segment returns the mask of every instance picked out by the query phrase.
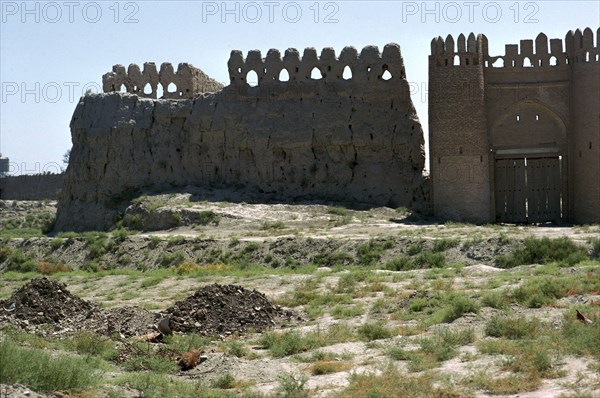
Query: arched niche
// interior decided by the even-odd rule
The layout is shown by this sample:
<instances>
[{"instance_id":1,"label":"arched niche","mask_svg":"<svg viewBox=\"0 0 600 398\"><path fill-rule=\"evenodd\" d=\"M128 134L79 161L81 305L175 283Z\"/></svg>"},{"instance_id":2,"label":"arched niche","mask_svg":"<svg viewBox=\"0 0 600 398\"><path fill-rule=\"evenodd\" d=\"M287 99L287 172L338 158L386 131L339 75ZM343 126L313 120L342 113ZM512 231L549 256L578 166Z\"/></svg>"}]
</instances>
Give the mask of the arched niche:
<instances>
[{"instance_id":1,"label":"arched niche","mask_svg":"<svg viewBox=\"0 0 600 398\"><path fill-rule=\"evenodd\" d=\"M493 122L489 137L491 146L494 148L509 147L514 148L538 148L541 146L550 146L558 148L565 148L567 143L567 133L564 121L551 109L545 105L536 101L527 100L516 104L510 107Z\"/></svg>"}]
</instances>

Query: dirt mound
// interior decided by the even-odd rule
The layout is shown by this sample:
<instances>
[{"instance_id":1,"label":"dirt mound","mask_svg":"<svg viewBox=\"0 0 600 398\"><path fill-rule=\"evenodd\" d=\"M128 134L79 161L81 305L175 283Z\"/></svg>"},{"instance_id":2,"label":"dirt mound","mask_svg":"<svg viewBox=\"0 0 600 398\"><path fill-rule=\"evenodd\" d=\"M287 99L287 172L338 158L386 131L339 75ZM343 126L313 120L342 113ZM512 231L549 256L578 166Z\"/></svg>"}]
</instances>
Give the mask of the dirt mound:
<instances>
[{"instance_id":1,"label":"dirt mound","mask_svg":"<svg viewBox=\"0 0 600 398\"><path fill-rule=\"evenodd\" d=\"M198 290L191 296L183 300L177 302L166 310L166 314L171 317L171 328L176 331L183 332L193 332L208 335L225 335L237 333L244 333L250 330L260 331L273 326L279 321L293 318L293 313L271 303L265 295L255 290L249 290L237 285L225 285L213 284Z\"/></svg>"},{"instance_id":2,"label":"dirt mound","mask_svg":"<svg viewBox=\"0 0 600 398\"><path fill-rule=\"evenodd\" d=\"M34 278L20 288L7 300L0 302L0 310L3 317L11 317L19 321L34 325L43 324L57 324L66 320L70 322L88 318L98 311L98 307L70 293L65 284L44 278Z\"/></svg>"},{"instance_id":3,"label":"dirt mound","mask_svg":"<svg viewBox=\"0 0 600 398\"><path fill-rule=\"evenodd\" d=\"M83 329L96 331L94 332L110 336L116 333L125 337L128 337L145 334L154 330L154 326L160 319L160 315L148 311L142 308L135 306L125 306L112 308L100 311L94 314L90 319L85 321L81 326Z\"/></svg>"}]
</instances>

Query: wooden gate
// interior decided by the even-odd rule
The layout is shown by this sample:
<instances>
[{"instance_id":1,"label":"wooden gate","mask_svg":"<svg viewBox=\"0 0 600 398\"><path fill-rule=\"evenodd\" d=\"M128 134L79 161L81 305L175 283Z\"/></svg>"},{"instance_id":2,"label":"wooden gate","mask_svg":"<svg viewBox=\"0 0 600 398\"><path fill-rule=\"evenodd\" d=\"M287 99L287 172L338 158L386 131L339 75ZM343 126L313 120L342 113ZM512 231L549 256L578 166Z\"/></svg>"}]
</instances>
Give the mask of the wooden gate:
<instances>
[{"instance_id":1,"label":"wooden gate","mask_svg":"<svg viewBox=\"0 0 600 398\"><path fill-rule=\"evenodd\" d=\"M561 159L557 157L550 157L546 158L527 158L497 159L495 165L496 220L502 222L520 223L527 222L537 223L550 221L557 222L561 220Z\"/></svg>"}]
</instances>

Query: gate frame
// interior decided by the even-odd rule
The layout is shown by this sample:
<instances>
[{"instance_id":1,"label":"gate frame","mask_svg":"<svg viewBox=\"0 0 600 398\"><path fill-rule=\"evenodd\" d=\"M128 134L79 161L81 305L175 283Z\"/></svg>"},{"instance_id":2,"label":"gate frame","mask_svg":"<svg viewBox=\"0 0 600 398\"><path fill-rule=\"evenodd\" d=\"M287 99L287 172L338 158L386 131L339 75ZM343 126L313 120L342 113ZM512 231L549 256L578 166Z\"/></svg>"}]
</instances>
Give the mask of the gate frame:
<instances>
[{"instance_id":1,"label":"gate frame","mask_svg":"<svg viewBox=\"0 0 600 398\"><path fill-rule=\"evenodd\" d=\"M566 148L558 148L554 146L530 148L516 147L499 147L490 149L490 180L491 212L491 216L495 223L501 222L496 218L496 160L503 159L532 159L539 158L558 157L562 160L560 161L561 173L561 199L562 197L560 223L571 222L568 176L569 176L568 158ZM526 224L532 223L527 219Z\"/></svg>"}]
</instances>

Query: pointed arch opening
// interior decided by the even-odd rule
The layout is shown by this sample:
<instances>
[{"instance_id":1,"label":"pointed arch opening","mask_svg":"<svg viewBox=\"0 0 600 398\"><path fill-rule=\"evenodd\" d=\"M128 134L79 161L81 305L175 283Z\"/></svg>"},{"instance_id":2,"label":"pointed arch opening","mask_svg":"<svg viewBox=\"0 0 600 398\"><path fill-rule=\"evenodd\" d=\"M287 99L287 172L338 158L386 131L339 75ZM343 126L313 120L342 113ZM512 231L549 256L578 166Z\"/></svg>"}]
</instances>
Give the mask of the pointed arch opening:
<instances>
[{"instance_id":1,"label":"pointed arch opening","mask_svg":"<svg viewBox=\"0 0 600 398\"><path fill-rule=\"evenodd\" d=\"M352 71L348 64L346 65L343 70L343 72L342 76L344 80L348 80L352 79Z\"/></svg>"},{"instance_id":2,"label":"pointed arch opening","mask_svg":"<svg viewBox=\"0 0 600 398\"><path fill-rule=\"evenodd\" d=\"M523 67L531 67L534 65L531 62L531 61L529 57L525 57L523 61Z\"/></svg>"},{"instance_id":3,"label":"pointed arch opening","mask_svg":"<svg viewBox=\"0 0 600 398\"><path fill-rule=\"evenodd\" d=\"M317 67L313 67L313 68L311 71L311 79L315 80L319 80L323 78L322 73Z\"/></svg>"},{"instance_id":4,"label":"pointed arch opening","mask_svg":"<svg viewBox=\"0 0 600 398\"><path fill-rule=\"evenodd\" d=\"M167 87L167 92L169 93L173 93L177 92L177 88L175 84L172 81Z\"/></svg>"},{"instance_id":5,"label":"pointed arch opening","mask_svg":"<svg viewBox=\"0 0 600 398\"><path fill-rule=\"evenodd\" d=\"M381 80L387 81L391 79L393 77L389 70L388 71L387 67L386 67L381 77L383 79Z\"/></svg>"},{"instance_id":6,"label":"pointed arch opening","mask_svg":"<svg viewBox=\"0 0 600 398\"><path fill-rule=\"evenodd\" d=\"M153 91L151 86L150 83L146 83L146 84L143 89L143 93L147 95L148 95L152 94L152 90Z\"/></svg>"},{"instance_id":7,"label":"pointed arch opening","mask_svg":"<svg viewBox=\"0 0 600 398\"><path fill-rule=\"evenodd\" d=\"M257 73L253 70L250 70L246 75L246 83L252 87L254 87L258 85L258 77Z\"/></svg>"},{"instance_id":8,"label":"pointed arch opening","mask_svg":"<svg viewBox=\"0 0 600 398\"><path fill-rule=\"evenodd\" d=\"M551 56L549 61L549 65L552 66L556 66L558 65L557 61L557 57L555 56Z\"/></svg>"},{"instance_id":9,"label":"pointed arch opening","mask_svg":"<svg viewBox=\"0 0 600 398\"><path fill-rule=\"evenodd\" d=\"M290 78L288 70L285 68L283 68L280 72L278 78L279 81L282 82L288 82Z\"/></svg>"}]
</instances>

